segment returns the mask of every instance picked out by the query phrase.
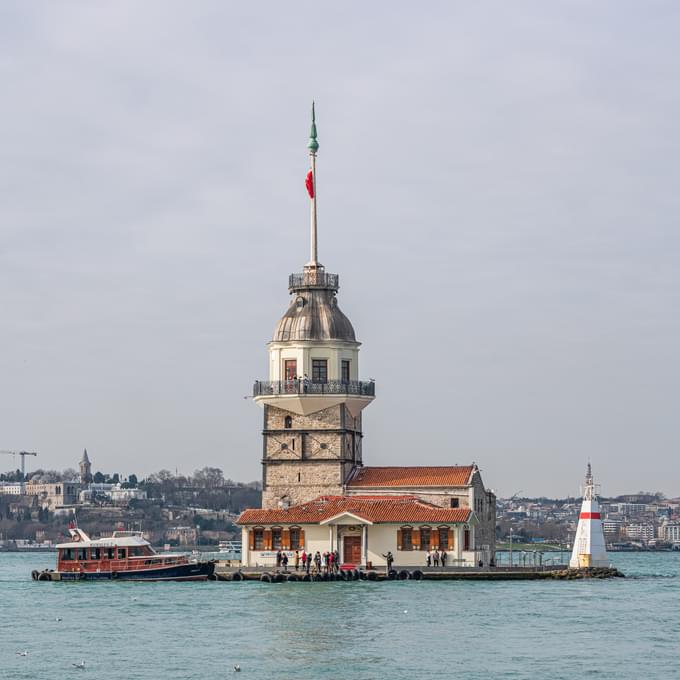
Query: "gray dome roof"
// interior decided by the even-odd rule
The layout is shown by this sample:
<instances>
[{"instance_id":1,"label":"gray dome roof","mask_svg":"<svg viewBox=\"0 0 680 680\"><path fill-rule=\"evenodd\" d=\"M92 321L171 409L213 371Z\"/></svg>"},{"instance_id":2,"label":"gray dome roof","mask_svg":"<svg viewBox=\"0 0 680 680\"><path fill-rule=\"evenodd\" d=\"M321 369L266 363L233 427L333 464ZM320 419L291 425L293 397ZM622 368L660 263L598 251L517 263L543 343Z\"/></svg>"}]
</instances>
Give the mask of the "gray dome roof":
<instances>
[{"instance_id":1,"label":"gray dome roof","mask_svg":"<svg viewBox=\"0 0 680 680\"><path fill-rule=\"evenodd\" d=\"M308 288L295 290L291 298L291 304L276 326L273 336L273 342L316 340L338 340L356 343L355 333L350 321L341 311L338 306L334 290L330 289Z\"/></svg>"}]
</instances>

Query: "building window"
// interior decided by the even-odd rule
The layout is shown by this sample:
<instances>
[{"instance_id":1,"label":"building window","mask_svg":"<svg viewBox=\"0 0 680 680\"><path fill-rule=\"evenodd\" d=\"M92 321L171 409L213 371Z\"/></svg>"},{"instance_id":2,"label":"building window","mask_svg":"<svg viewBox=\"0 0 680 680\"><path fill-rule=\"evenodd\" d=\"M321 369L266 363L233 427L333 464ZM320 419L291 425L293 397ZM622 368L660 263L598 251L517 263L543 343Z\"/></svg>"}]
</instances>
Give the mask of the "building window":
<instances>
[{"instance_id":1,"label":"building window","mask_svg":"<svg viewBox=\"0 0 680 680\"><path fill-rule=\"evenodd\" d=\"M288 448L288 444L286 443L281 443L280 446L281 450L287 450Z\"/></svg>"},{"instance_id":2,"label":"building window","mask_svg":"<svg viewBox=\"0 0 680 680\"><path fill-rule=\"evenodd\" d=\"M341 379L343 383L348 383L350 380L350 360L342 360L341 365Z\"/></svg>"},{"instance_id":3,"label":"building window","mask_svg":"<svg viewBox=\"0 0 680 680\"><path fill-rule=\"evenodd\" d=\"M263 550L264 546L264 529L260 528L253 529L254 537L253 545L255 550Z\"/></svg>"},{"instance_id":4,"label":"building window","mask_svg":"<svg viewBox=\"0 0 680 680\"><path fill-rule=\"evenodd\" d=\"M413 531L411 527L404 527L400 529L401 540L399 549L405 551L413 549Z\"/></svg>"},{"instance_id":5,"label":"building window","mask_svg":"<svg viewBox=\"0 0 680 680\"><path fill-rule=\"evenodd\" d=\"M459 506L459 499L455 497L450 499L450 507L453 508L458 508Z\"/></svg>"},{"instance_id":6,"label":"building window","mask_svg":"<svg viewBox=\"0 0 680 680\"><path fill-rule=\"evenodd\" d=\"M284 360L284 376L285 380L295 380L297 377L297 363L295 359L290 360Z\"/></svg>"},{"instance_id":7,"label":"building window","mask_svg":"<svg viewBox=\"0 0 680 680\"><path fill-rule=\"evenodd\" d=\"M301 536L301 531L299 527L292 527L289 532L290 540L290 550L297 550L301 548L301 544L300 540Z\"/></svg>"},{"instance_id":8,"label":"building window","mask_svg":"<svg viewBox=\"0 0 680 680\"><path fill-rule=\"evenodd\" d=\"M272 528L272 541L271 548L274 550L278 550L282 548L282 528Z\"/></svg>"},{"instance_id":9,"label":"building window","mask_svg":"<svg viewBox=\"0 0 680 680\"><path fill-rule=\"evenodd\" d=\"M438 530L439 546L439 550L447 550L450 548L449 543L449 531L448 527L439 527Z\"/></svg>"},{"instance_id":10,"label":"building window","mask_svg":"<svg viewBox=\"0 0 680 680\"><path fill-rule=\"evenodd\" d=\"M293 423L292 417L289 415L285 417L284 424L285 429L291 429L292 427L292 421Z\"/></svg>"},{"instance_id":11,"label":"building window","mask_svg":"<svg viewBox=\"0 0 680 680\"><path fill-rule=\"evenodd\" d=\"M327 366L327 359L312 359L312 383L326 383L328 379Z\"/></svg>"},{"instance_id":12,"label":"building window","mask_svg":"<svg viewBox=\"0 0 680 680\"><path fill-rule=\"evenodd\" d=\"M431 537L431 529L428 527L421 527L420 532L420 549L426 551L430 549Z\"/></svg>"}]
</instances>

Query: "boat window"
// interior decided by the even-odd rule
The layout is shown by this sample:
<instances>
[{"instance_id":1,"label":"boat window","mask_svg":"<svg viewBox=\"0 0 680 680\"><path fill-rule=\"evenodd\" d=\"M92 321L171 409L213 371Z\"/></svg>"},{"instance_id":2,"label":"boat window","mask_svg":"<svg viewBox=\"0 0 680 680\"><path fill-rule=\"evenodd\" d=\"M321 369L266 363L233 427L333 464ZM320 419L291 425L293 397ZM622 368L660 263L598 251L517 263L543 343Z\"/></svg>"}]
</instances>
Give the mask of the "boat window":
<instances>
[{"instance_id":1,"label":"boat window","mask_svg":"<svg viewBox=\"0 0 680 680\"><path fill-rule=\"evenodd\" d=\"M106 548L106 558L110 560L114 559L114 548L110 547L108 548Z\"/></svg>"},{"instance_id":2,"label":"boat window","mask_svg":"<svg viewBox=\"0 0 680 680\"><path fill-rule=\"evenodd\" d=\"M91 549L92 559L99 561L101 558L101 548L97 547Z\"/></svg>"},{"instance_id":3,"label":"boat window","mask_svg":"<svg viewBox=\"0 0 680 680\"><path fill-rule=\"evenodd\" d=\"M61 559L65 561L70 561L74 560L74 551L71 547L66 549L62 549L61 552Z\"/></svg>"},{"instance_id":4,"label":"boat window","mask_svg":"<svg viewBox=\"0 0 680 680\"><path fill-rule=\"evenodd\" d=\"M126 559L126 549L124 548L120 548L119 546L118 550L117 559L122 560Z\"/></svg>"},{"instance_id":5,"label":"boat window","mask_svg":"<svg viewBox=\"0 0 680 680\"><path fill-rule=\"evenodd\" d=\"M128 552L130 557L131 556L141 556L145 554L143 547L135 546L136 547L131 547Z\"/></svg>"},{"instance_id":6,"label":"boat window","mask_svg":"<svg viewBox=\"0 0 680 680\"><path fill-rule=\"evenodd\" d=\"M88 558L88 549L86 548L78 548L77 555L78 562L79 561L86 561Z\"/></svg>"}]
</instances>

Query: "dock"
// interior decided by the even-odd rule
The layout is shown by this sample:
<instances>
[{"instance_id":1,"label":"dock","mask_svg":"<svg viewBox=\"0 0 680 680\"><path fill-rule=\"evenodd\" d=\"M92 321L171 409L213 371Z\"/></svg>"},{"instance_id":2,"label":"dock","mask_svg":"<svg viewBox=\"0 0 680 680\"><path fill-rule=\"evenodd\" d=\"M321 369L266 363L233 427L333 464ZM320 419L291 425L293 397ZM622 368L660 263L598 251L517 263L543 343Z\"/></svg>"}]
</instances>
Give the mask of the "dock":
<instances>
[{"instance_id":1,"label":"dock","mask_svg":"<svg viewBox=\"0 0 680 680\"><path fill-rule=\"evenodd\" d=\"M293 582L299 581L304 582L355 581L363 580L376 581L409 580L417 581L428 580L438 581L455 580L495 581L526 580L570 580L592 578L598 579L622 577L625 575L614 568L569 569L567 565L553 565L542 567L487 567L483 568L463 567L425 567L421 568L393 566L389 574L384 567L369 570L361 569L343 569L335 573L311 573L301 570L260 567L247 567L241 568L226 564L218 563L215 569L214 580L231 582L256 581L272 583Z\"/></svg>"}]
</instances>

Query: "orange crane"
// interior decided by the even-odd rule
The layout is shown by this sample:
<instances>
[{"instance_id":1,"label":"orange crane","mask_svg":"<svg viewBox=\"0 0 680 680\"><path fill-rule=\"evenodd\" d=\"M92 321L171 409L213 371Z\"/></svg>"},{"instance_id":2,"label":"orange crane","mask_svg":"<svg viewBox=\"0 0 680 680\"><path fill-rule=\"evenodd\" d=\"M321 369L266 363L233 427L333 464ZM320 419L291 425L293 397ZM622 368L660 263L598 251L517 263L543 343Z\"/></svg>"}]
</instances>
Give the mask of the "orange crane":
<instances>
[{"instance_id":1,"label":"orange crane","mask_svg":"<svg viewBox=\"0 0 680 680\"><path fill-rule=\"evenodd\" d=\"M1 450L0 454L17 455L21 456L21 473L23 478L25 474L25 456L37 456L37 452L15 451Z\"/></svg>"}]
</instances>

